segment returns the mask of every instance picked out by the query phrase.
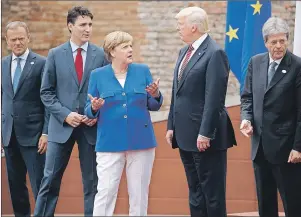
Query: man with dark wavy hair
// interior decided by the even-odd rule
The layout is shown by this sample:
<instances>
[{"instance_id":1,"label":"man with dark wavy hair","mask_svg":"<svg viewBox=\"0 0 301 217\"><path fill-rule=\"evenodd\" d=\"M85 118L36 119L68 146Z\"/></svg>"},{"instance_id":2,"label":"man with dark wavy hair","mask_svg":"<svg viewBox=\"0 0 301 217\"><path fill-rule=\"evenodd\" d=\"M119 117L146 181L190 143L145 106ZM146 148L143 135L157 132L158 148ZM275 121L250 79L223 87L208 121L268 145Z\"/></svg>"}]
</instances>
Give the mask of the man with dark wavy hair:
<instances>
[{"instance_id":1,"label":"man with dark wavy hair","mask_svg":"<svg viewBox=\"0 0 301 217\"><path fill-rule=\"evenodd\" d=\"M77 5L68 11L67 20L68 29L71 35L69 40L65 43L57 47L50 50L47 57L41 89L41 98L44 104L50 113L48 140L49 142L49 147L47 151L44 174L36 204L34 216L54 216L55 209L59 195L61 182L64 172L68 164L74 144L77 142L81 169L84 195L84 212L86 216L91 216L93 212L94 199L97 189L96 158L95 150L96 136L96 119L89 119L84 114L84 109L87 97L87 90L91 71L106 64L103 50L89 42L92 31L92 23L93 15L88 9Z\"/></svg>"}]
</instances>

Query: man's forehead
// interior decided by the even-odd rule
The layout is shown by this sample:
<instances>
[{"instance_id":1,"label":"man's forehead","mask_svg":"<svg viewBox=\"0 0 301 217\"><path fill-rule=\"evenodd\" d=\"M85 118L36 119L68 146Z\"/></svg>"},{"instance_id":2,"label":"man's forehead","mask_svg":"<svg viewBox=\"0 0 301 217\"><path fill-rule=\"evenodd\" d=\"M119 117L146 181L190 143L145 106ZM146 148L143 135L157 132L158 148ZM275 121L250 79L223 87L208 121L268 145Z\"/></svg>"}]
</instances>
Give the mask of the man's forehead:
<instances>
[{"instance_id":1,"label":"man's forehead","mask_svg":"<svg viewBox=\"0 0 301 217\"><path fill-rule=\"evenodd\" d=\"M75 22L82 23L92 23L92 19L88 16L78 16Z\"/></svg>"}]
</instances>

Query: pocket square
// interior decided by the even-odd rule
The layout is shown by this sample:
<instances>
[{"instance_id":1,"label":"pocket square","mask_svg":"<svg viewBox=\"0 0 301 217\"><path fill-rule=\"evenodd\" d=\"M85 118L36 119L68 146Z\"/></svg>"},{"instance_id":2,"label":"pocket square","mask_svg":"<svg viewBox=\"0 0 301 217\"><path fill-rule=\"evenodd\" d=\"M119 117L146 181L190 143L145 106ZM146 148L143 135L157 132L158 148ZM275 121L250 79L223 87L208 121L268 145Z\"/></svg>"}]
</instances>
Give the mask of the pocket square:
<instances>
[{"instance_id":1,"label":"pocket square","mask_svg":"<svg viewBox=\"0 0 301 217\"><path fill-rule=\"evenodd\" d=\"M33 62L29 63L32 65L35 63Z\"/></svg>"},{"instance_id":2,"label":"pocket square","mask_svg":"<svg viewBox=\"0 0 301 217\"><path fill-rule=\"evenodd\" d=\"M287 71L286 70L282 70L282 73L287 73Z\"/></svg>"}]
</instances>

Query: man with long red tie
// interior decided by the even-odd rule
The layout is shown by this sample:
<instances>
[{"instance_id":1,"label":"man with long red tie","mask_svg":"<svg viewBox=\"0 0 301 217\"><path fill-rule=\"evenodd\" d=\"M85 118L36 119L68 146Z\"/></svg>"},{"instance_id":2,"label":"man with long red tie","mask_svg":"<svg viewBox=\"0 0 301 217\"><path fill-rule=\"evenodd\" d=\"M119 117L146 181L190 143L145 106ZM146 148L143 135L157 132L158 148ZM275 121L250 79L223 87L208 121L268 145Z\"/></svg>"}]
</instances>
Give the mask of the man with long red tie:
<instances>
[{"instance_id":1,"label":"man with long red tie","mask_svg":"<svg viewBox=\"0 0 301 217\"><path fill-rule=\"evenodd\" d=\"M71 35L70 40L63 44L50 50L46 62L44 74L41 87L41 98L50 115L48 134L48 149L46 155L46 160L44 174L37 200L34 215L37 216L54 216L54 214L60 190L61 180L68 163L75 141L78 145L79 155L82 177L84 196L84 212L85 216L92 216L93 210L94 199L97 189L96 158L95 154L96 132L96 120L87 118L84 114L84 109L87 97L87 90L91 71L97 68L104 66L107 62L104 55L103 49L91 44L89 41L92 31L92 24L93 14L86 8L78 6L68 10L67 21L68 29Z\"/></svg>"}]
</instances>

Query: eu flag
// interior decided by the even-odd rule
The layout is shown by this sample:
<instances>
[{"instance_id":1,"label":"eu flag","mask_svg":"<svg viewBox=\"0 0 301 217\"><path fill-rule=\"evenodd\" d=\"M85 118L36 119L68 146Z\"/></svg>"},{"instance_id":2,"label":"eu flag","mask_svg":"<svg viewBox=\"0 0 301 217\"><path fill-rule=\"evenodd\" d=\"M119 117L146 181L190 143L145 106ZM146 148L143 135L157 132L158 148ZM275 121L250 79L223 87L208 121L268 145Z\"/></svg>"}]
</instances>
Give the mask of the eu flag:
<instances>
[{"instance_id":1,"label":"eu flag","mask_svg":"<svg viewBox=\"0 0 301 217\"><path fill-rule=\"evenodd\" d=\"M262 29L263 25L266 21L271 15L271 2L267 0L263 1L251 1L247 0L241 1L233 0L229 0L227 8L226 35L225 50L228 56L231 70L234 74L238 80L240 84L241 90L243 89L244 81L247 70L248 64L251 57L259 53L266 52L266 50L263 39L262 34Z\"/></svg>"}]
</instances>

